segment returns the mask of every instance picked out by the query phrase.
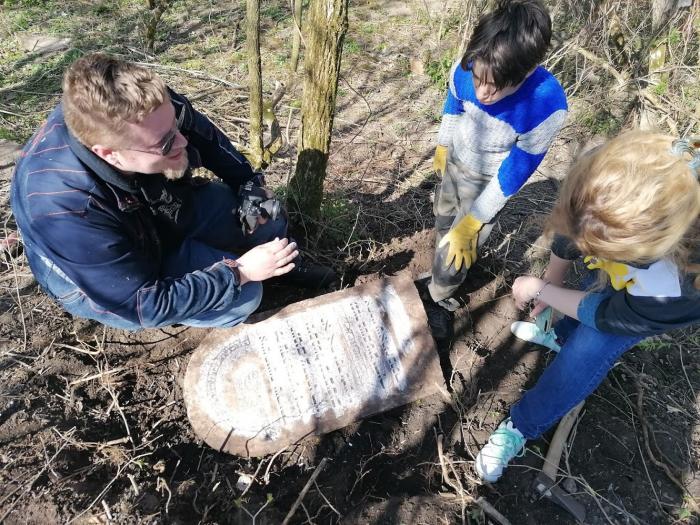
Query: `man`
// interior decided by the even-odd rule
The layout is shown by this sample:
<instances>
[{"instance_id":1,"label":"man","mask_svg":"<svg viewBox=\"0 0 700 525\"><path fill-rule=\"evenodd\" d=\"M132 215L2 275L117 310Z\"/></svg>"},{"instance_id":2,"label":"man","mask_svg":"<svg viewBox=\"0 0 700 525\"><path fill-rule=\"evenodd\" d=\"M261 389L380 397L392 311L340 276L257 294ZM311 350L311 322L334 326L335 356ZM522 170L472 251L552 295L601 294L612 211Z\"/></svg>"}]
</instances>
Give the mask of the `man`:
<instances>
[{"instance_id":1,"label":"man","mask_svg":"<svg viewBox=\"0 0 700 525\"><path fill-rule=\"evenodd\" d=\"M64 75L62 101L24 149L12 180L11 205L24 242L27 259L38 283L71 314L120 328L135 329L180 324L205 327L232 326L245 320L260 304L263 280L284 275L314 286L325 286L335 278L331 269L300 266L296 244L285 239L287 224L283 214L260 222L250 233L244 233L237 212L241 202L240 187L249 181L260 182L248 163L232 146L228 138L182 96L169 89L153 71L98 52L78 59ZM202 166L210 170L224 183L191 177L191 169Z\"/></svg>"}]
</instances>

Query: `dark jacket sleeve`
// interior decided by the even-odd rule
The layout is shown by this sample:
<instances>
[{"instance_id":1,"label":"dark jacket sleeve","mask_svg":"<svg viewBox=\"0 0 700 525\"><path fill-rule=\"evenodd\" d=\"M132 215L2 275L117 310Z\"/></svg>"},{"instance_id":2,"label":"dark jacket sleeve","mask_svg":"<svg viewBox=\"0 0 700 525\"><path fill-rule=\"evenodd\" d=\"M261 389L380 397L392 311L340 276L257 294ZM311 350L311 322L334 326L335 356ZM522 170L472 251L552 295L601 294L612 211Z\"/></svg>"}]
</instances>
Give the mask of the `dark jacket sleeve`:
<instances>
[{"instance_id":1,"label":"dark jacket sleeve","mask_svg":"<svg viewBox=\"0 0 700 525\"><path fill-rule=\"evenodd\" d=\"M183 111L181 131L189 141L188 152L191 168L203 167L211 171L237 193L240 186L249 180L254 179L256 175L245 157L234 148L227 136L204 115L195 110L187 98L169 89L177 117Z\"/></svg>"},{"instance_id":2,"label":"dark jacket sleeve","mask_svg":"<svg viewBox=\"0 0 700 525\"><path fill-rule=\"evenodd\" d=\"M626 290L615 291L609 288L601 292L589 292L580 303L577 312L581 322L602 332L624 335L652 336L696 324L700 321L700 294L692 285L692 279L686 277L682 286L682 295L678 297L645 297L632 295Z\"/></svg>"},{"instance_id":3,"label":"dark jacket sleeve","mask_svg":"<svg viewBox=\"0 0 700 525\"><path fill-rule=\"evenodd\" d=\"M42 218L35 221L33 227L42 234L48 257L99 307L147 328L177 323L212 310L224 310L234 307L240 293L240 285L233 271L221 261L204 269L185 274L178 278L164 278L160 276L160 261L149 252L134 246L133 236L128 234L109 212L90 206L81 218L70 214Z\"/></svg>"}]
</instances>

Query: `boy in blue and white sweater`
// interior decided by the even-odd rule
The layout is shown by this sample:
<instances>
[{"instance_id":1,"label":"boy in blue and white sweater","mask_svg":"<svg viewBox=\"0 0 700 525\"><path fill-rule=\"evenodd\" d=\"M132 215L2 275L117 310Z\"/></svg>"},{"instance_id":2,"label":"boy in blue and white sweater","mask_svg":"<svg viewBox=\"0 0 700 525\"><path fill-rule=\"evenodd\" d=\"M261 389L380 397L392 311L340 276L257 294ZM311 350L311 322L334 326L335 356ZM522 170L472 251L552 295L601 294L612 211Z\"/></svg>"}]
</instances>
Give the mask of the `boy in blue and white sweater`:
<instances>
[{"instance_id":1,"label":"boy in blue and white sweater","mask_svg":"<svg viewBox=\"0 0 700 525\"><path fill-rule=\"evenodd\" d=\"M436 251L428 290L433 301L447 310L454 311L460 304L452 296L466 277L468 270L477 258L477 247L484 243L491 231L498 213L536 170L566 118L567 106L565 93L556 78L539 64L544 58L551 39L551 18L540 0L503 0L495 10L482 16L478 22L464 55L452 68L433 166L443 179L436 191L434 206L436 221Z\"/></svg>"}]
</instances>

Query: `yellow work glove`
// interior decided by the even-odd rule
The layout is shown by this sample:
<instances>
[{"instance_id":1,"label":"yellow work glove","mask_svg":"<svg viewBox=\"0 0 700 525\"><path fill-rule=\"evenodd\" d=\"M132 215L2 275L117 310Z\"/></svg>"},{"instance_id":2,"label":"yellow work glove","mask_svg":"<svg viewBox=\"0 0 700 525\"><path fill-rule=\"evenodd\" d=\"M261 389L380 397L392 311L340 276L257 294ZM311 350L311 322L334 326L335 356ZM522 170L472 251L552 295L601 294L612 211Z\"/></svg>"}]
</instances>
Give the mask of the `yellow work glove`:
<instances>
[{"instance_id":1,"label":"yellow work glove","mask_svg":"<svg viewBox=\"0 0 700 525\"><path fill-rule=\"evenodd\" d=\"M464 263L466 270L476 261L477 255L477 251L478 233L484 224L470 214L465 217L452 229L442 238L439 244L440 248L449 243L448 253L445 262L446 269L454 262L455 269L459 271Z\"/></svg>"},{"instance_id":2,"label":"yellow work glove","mask_svg":"<svg viewBox=\"0 0 700 525\"><path fill-rule=\"evenodd\" d=\"M447 146L438 145L436 148L433 161L433 170L441 177L443 177L446 169L447 157L448 150Z\"/></svg>"},{"instance_id":3,"label":"yellow work glove","mask_svg":"<svg viewBox=\"0 0 700 525\"><path fill-rule=\"evenodd\" d=\"M614 289L619 291L634 284L634 280L627 277L630 268L625 264L591 256L586 256L584 259L584 264L586 264L588 269L600 269L606 272L609 276L611 280L611 284Z\"/></svg>"}]
</instances>

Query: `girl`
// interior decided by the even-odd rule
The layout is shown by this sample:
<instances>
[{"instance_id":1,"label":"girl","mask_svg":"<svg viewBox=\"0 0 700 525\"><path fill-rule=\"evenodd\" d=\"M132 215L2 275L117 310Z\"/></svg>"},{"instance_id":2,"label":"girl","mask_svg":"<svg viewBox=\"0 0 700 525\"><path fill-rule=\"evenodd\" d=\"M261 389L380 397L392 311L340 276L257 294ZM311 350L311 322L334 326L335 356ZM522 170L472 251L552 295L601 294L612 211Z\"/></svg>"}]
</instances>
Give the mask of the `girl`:
<instances>
[{"instance_id":1,"label":"girl","mask_svg":"<svg viewBox=\"0 0 700 525\"><path fill-rule=\"evenodd\" d=\"M694 227L700 212L700 185L697 180L700 157L686 141L675 141L669 136L633 130L621 135L581 158L574 166L564 183L550 220L550 227L555 234L550 262L543 278L523 275L514 282L513 295L519 309L534 301L533 316L550 306L566 315L553 329L561 350L534 386L510 409L510 417L500 424L475 459L476 471L484 481L497 481L509 461L523 450L526 440L538 438L572 408L596 389L621 354L646 337L693 324L700 320L700 292L694 288L692 278L684 272ZM572 261L582 256L587 269L598 270L598 285L585 291L566 288L563 280Z\"/></svg>"}]
</instances>

